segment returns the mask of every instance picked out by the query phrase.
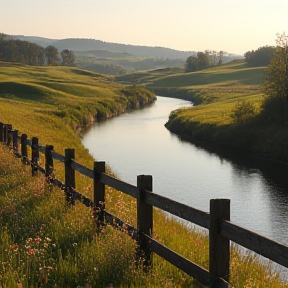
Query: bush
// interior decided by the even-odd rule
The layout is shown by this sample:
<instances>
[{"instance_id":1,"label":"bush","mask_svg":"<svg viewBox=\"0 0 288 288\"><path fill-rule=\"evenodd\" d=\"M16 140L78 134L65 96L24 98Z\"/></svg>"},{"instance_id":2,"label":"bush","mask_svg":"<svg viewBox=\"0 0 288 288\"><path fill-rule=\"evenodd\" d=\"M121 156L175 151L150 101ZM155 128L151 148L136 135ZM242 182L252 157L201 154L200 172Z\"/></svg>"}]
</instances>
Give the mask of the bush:
<instances>
[{"instance_id":1,"label":"bush","mask_svg":"<svg viewBox=\"0 0 288 288\"><path fill-rule=\"evenodd\" d=\"M238 102L235 106L235 107L232 111L232 112L231 116L234 122L234 123L238 123L242 124L246 122L250 119L255 116L256 112L255 106L250 102L248 101L241 101L243 102Z\"/></svg>"}]
</instances>

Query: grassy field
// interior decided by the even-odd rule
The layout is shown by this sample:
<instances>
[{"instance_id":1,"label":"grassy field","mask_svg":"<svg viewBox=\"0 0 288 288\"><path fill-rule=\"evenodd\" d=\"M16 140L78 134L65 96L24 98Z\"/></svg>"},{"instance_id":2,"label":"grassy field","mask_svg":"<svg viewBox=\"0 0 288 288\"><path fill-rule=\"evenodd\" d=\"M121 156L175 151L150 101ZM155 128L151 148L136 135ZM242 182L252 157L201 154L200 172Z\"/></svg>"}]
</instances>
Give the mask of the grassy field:
<instances>
[{"instance_id":1,"label":"grassy field","mask_svg":"<svg viewBox=\"0 0 288 288\"><path fill-rule=\"evenodd\" d=\"M146 273L142 271L141 265L136 265L134 255L137 244L124 234L109 227L97 234L90 209L81 204L76 203L75 207L67 206L63 192L47 184L43 176L31 177L31 168L22 164L20 160L15 159L8 147L0 143L0 265L0 286L15 288L17 280L25 287L106 287L110 282L115 287L199 287L191 278L157 256L154 257L153 269ZM129 103L120 92L124 91L128 96L137 92L111 82L110 78L73 68L51 67L26 67L0 64L0 122L11 123L20 133L26 133L30 139L34 136L39 137L40 143L54 145L54 150L62 154L65 148L74 148L76 152L76 160L87 167L93 167L93 160L75 133L75 126L83 123L75 115L86 117L88 109L97 109L100 101L105 108L120 99ZM154 236L157 240L204 267L208 269L208 243L207 232L184 226L155 210ZM231 282L234 287L287 287L287 283L282 282L278 274L269 266L262 264L257 256L249 254L244 255L233 245L231 257ZM136 225L135 200L113 189L106 187L106 209L131 224ZM91 199L92 182L76 172L76 189ZM58 179L64 179L63 163L55 163L55 173ZM92 89L100 92L93 97ZM39 163L44 164L42 155ZM108 167L108 173L113 173Z\"/></svg>"},{"instance_id":2,"label":"grassy field","mask_svg":"<svg viewBox=\"0 0 288 288\"><path fill-rule=\"evenodd\" d=\"M97 119L104 119L122 113L127 110L132 109L139 108L139 103L144 106L152 103L155 99L154 95L140 87L129 87L125 88L113 82L111 77L75 68L61 67L37 67L13 65L5 63L0 63L0 97L8 102L22 101L26 106L32 101L37 101L38 107L32 112L40 113L41 108L45 118L47 114L56 116L64 119L74 125L86 124ZM30 109L24 109L28 115Z\"/></svg>"}]
</instances>

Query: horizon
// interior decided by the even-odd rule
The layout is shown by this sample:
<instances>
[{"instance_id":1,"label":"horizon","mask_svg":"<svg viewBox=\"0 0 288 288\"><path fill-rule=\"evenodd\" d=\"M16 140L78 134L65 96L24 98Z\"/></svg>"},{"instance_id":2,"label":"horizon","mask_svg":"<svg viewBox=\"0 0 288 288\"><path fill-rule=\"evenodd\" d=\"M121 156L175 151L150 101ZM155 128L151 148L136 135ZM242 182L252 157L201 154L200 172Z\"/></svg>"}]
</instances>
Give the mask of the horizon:
<instances>
[{"instance_id":1,"label":"horizon","mask_svg":"<svg viewBox=\"0 0 288 288\"><path fill-rule=\"evenodd\" d=\"M1 32L10 35L19 35L59 40L64 39L86 39L99 40L105 42L139 46L160 47L181 51L201 51L210 50L223 51L233 54L243 55L247 51L255 50L263 46L275 46L276 34L288 31L288 23L285 15L288 10L288 0L268 0L264 1L254 0L236 0L231 3L227 0L218 0L217 5L211 0L205 0L200 3L192 3L188 0L180 0L175 3L159 0L154 1L150 0L143 1L122 0L121 2L114 0L60 0L51 0L48 6L45 0L1 0L0 23Z\"/></svg>"}]
</instances>

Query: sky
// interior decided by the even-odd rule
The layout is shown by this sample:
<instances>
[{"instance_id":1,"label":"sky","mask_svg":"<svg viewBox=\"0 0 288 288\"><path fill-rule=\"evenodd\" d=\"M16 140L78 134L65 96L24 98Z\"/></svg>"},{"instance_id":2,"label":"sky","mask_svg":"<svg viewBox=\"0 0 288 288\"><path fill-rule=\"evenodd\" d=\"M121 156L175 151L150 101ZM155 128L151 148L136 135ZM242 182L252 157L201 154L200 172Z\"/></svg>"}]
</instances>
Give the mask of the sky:
<instances>
[{"instance_id":1,"label":"sky","mask_svg":"<svg viewBox=\"0 0 288 288\"><path fill-rule=\"evenodd\" d=\"M275 45L276 33L288 32L288 0L197 0L75 0L0 0L0 32L11 35L37 36L54 39L77 38L87 38L116 43L150 46L159 46L184 51L222 50L229 53L241 54L268 45Z\"/></svg>"}]
</instances>

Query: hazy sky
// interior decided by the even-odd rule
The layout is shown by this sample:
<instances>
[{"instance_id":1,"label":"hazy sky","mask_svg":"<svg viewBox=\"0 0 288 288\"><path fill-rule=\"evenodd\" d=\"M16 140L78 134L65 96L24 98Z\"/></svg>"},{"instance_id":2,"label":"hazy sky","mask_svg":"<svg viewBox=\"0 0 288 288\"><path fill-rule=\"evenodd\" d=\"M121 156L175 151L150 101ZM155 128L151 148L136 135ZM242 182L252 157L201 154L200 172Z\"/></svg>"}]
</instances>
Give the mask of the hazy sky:
<instances>
[{"instance_id":1,"label":"hazy sky","mask_svg":"<svg viewBox=\"0 0 288 288\"><path fill-rule=\"evenodd\" d=\"M222 50L232 53L242 54L247 51L267 45L274 45L277 33L288 32L288 0L195 0L81 0L0 0L0 32L15 35L38 36L55 39L72 38L88 38L117 43L166 47L186 51Z\"/></svg>"}]
</instances>

